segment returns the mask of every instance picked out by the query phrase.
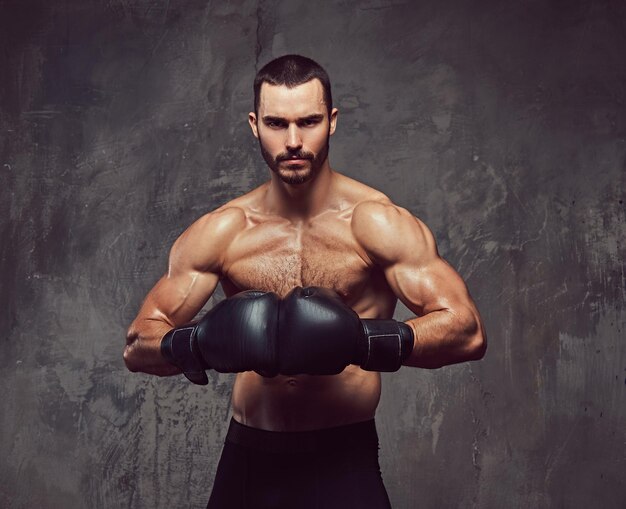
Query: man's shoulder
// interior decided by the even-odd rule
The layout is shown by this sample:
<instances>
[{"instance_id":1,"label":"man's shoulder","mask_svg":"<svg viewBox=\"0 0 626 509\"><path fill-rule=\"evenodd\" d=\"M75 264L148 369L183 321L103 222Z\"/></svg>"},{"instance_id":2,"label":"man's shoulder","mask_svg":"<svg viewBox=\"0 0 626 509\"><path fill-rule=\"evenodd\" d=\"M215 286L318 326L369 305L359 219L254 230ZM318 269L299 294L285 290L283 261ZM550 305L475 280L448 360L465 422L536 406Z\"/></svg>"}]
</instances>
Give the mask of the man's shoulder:
<instances>
[{"instance_id":1,"label":"man's shoulder","mask_svg":"<svg viewBox=\"0 0 626 509\"><path fill-rule=\"evenodd\" d=\"M193 233L204 237L204 234L209 233L212 238L218 237L239 231L246 226L246 214L243 207L230 204L225 204L214 210L205 214L198 219L190 226L189 230Z\"/></svg>"},{"instance_id":2,"label":"man's shoulder","mask_svg":"<svg viewBox=\"0 0 626 509\"><path fill-rule=\"evenodd\" d=\"M394 260L406 255L406 250L411 250L416 254L426 248L431 249L434 244L434 238L426 225L406 209L394 203L389 198L384 199L367 199L360 202L355 206L352 218L351 227L355 238L372 260L384 263Z\"/></svg>"},{"instance_id":3,"label":"man's shoulder","mask_svg":"<svg viewBox=\"0 0 626 509\"><path fill-rule=\"evenodd\" d=\"M266 185L264 184L242 195L235 197L217 208L203 215L190 226L199 232L202 232L210 229L212 236L236 232L244 229L251 211L255 209L263 190Z\"/></svg>"},{"instance_id":4,"label":"man's shoulder","mask_svg":"<svg viewBox=\"0 0 626 509\"><path fill-rule=\"evenodd\" d=\"M195 268L193 270L219 272L225 251L237 234L245 228L246 222L246 216L243 210L238 207L225 205L205 214L192 223L175 241L170 252L170 264Z\"/></svg>"},{"instance_id":5,"label":"man's shoulder","mask_svg":"<svg viewBox=\"0 0 626 509\"><path fill-rule=\"evenodd\" d=\"M392 226L400 215L413 217L409 212L392 202L390 198L382 192L361 182L346 176L340 174L340 187L342 196L350 203L352 203L352 228L357 238L362 235L368 236L371 232L369 231Z\"/></svg>"},{"instance_id":6,"label":"man's shoulder","mask_svg":"<svg viewBox=\"0 0 626 509\"><path fill-rule=\"evenodd\" d=\"M361 200L355 205L352 220L353 228L389 228L399 221L414 220L416 219L409 211L393 202L386 196L379 193L383 196L372 195Z\"/></svg>"},{"instance_id":7,"label":"man's shoulder","mask_svg":"<svg viewBox=\"0 0 626 509\"><path fill-rule=\"evenodd\" d=\"M220 253L228 247L237 234L245 229L247 222L247 217L244 208L229 202L203 215L193 222L179 237L174 244L173 249L180 252L196 252L209 257L213 254Z\"/></svg>"}]
</instances>

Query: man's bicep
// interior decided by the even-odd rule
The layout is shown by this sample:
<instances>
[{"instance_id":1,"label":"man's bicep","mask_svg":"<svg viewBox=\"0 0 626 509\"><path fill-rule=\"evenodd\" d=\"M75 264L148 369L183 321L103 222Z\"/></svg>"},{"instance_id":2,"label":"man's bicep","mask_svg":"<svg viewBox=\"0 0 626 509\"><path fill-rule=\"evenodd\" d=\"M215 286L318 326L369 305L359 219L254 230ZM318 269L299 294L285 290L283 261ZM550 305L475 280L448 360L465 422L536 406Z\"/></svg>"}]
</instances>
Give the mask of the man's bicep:
<instances>
[{"instance_id":1,"label":"man's bicep","mask_svg":"<svg viewBox=\"0 0 626 509\"><path fill-rule=\"evenodd\" d=\"M370 257L383 270L388 283L397 297L412 311L420 315L461 305L469 301L469 295L464 282L455 270L439 256L434 236L426 225L406 210L393 204L371 203L364 203L358 212L358 216L354 222L355 234Z\"/></svg>"},{"instance_id":2,"label":"man's bicep","mask_svg":"<svg viewBox=\"0 0 626 509\"><path fill-rule=\"evenodd\" d=\"M454 310L460 307L473 307L466 285L457 272L444 260L436 254L426 261L422 260L412 260L410 256L403 260L399 260L385 269L385 275L390 286L398 298L412 311L421 316L434 311L445 310Z\"/></svg>"},{"instance_id":3,"label":"man's bicep","mask_svg":"<svg viewBox=\"0 0 626 509\"><path fill-rule=\"evenodd\" d=\"M454 268L439 255L434 235L424 223L413 217L411 229L405 227L406 233L403 238L404 248L396 251L396 258L385 269L387 280L398 297L411 310L420 314L427 314L434 311L445 310L454 311L462 308L473 307L466 284Z\"/></svg>"},{"instance_id":4,"label":"man's bicep","mask_svg":"<svg viewBox=\"0 0 626 509\"><path fill-rule=\"evenodd\" d=\"M174 272L170 272L161 278L147 296L145 300L139 315L145 319L162 321L172 327L188 323L198 312L212 295L219 281L219 275L208 272L199 272L191 270Z\"/></svg>"},{"instance_id":5,"label":"man's bicep","mask_svg":"<svg viewBox=\"0 0 626 509\"><path fill-rule=\"evenodd\" d=\"M168 272L162 277L148 294L139 313L138 320L154 320L165 323L172 327L189 322L209 299L219 282L223 254L242 222L241 215L237 210L231 209L208 214L193 224L176 240L170 252L168 264Z\"/></svg>"},{"instance_id":6,"label":"man's bicep","mask_svg":"<svg viewBox=\"0 0 626 509\"><path fill-rule=\"evenodd\" d=\"M191 320L213 292L218 279L210 274L195 275L191 273L186 274L178 272L173 278L171 273L162 277L148 294L137 316L128 329L126 337L126 346L124 352L124 360L128 369L132 371L140 371L165 376L173 375L180 372L179 368L170 364L160 353L161 338L172 328L183 324Z\"/></svg>"}]
</instances>

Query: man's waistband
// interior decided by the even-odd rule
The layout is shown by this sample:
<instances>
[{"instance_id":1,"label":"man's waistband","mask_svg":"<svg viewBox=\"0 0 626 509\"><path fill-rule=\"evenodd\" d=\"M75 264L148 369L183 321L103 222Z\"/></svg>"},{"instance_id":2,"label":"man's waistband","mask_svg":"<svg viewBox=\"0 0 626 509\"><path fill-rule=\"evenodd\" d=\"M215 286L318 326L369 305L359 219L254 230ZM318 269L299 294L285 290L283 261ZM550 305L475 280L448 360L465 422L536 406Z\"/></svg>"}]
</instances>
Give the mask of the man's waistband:
<instances>
[{"instance_id":1,"label":"man's waistband","mask_svg":"<svg viewBox=\"0 0 626 509\"><path fill-rule=\"evenodd\" d=\"M342 426L309 431L293 431L285 432L269 431L251 427L240 423L231 418L225 441L265 452L285 453L321 452L365 448L378 448L378 438L374 419Z\"/></svg>"}]
</instances>

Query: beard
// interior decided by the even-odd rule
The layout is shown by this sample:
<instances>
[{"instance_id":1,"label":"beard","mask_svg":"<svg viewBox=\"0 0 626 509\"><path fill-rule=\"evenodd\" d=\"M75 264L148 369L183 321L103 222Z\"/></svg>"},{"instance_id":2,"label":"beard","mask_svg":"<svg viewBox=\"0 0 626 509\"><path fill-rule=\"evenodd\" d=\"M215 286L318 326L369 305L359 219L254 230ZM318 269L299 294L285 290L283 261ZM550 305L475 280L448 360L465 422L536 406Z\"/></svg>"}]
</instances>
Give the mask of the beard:
<instances>
[{"instance_id":1,"label":"beard","mask_svg":"<svg viewBox=\"0 0 626 509\"><path fill-rule=\"evenodd\" d=\"M260 149L264 160L272 172L276 174L284 183L292 185L299 185L313 180L317 175L328 157L329 149L329 135L327 135L326 141L321 150L317 154L307 151L300 150L283 152L274 157L264 147L261 137L259 136ZM284 162L292 159L300 159L306 161L305 165L289 165Z\"/></svg>"}]
</instances>

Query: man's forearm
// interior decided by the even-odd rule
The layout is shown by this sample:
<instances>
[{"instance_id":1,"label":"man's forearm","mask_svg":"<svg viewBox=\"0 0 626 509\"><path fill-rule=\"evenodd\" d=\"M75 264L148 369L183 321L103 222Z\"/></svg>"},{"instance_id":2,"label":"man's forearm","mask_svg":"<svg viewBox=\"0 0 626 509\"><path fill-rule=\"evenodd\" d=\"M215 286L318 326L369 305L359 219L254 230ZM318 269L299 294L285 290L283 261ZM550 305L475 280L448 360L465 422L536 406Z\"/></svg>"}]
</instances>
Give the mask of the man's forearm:
<instances>
[{"instance_id":1,"label":"man's forearm","mask_svg":"<svg viewBox=\"0 0 626 509\"><path fill-rule=\"evenodd\" d=\"M130 371L137 372L137 371L160 376L168 376L180 374L181 370L166 360L161 353L160 347L161 339L171 328L168 324L151 320L135 321L129 329L126 342L127 342L124 352L124 361L127 367Z\"/></svg>"},{"instance_id":2,"label":"man's forearm","mask_svg":"<svg viewBox=\"0 0 626 509\"><path fill-rule=\"evenodd\" d=\"M415 337L413 350L411 354L403 364L407 366L426 368L438 368L443 366L482 358L486 349L486 339L482 325L478 316L469 309L457 312L446 309L431 312L421 317L416 317L405 322L412 327Z\"/></svg>"}]
</instances>

